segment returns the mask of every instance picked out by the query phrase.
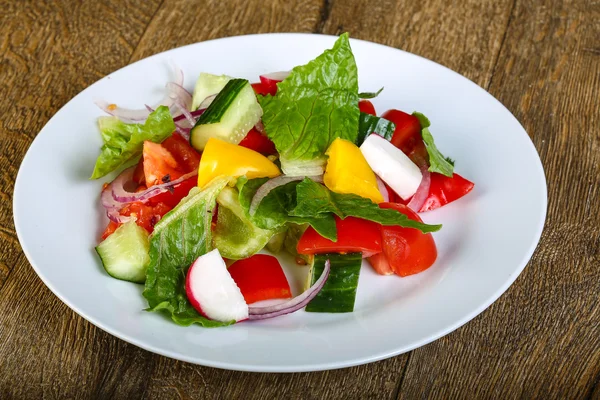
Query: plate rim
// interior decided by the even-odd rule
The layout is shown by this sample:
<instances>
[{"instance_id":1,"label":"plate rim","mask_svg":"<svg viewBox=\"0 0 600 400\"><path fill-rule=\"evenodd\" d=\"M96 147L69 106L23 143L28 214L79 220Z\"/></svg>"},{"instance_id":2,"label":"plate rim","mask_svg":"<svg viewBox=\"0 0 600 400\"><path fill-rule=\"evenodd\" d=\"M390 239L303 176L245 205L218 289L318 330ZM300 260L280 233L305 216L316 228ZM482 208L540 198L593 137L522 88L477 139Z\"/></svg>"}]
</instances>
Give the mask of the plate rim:
<instances>
[{"instance_id":1,"label":"plate rim","mask_svg":"<svg viewBox=\"0 0 600 400\"><path fill-rule=\"evenodd\" d=\"M523 126L510 110L489 92L468 78L441 64L416 54L390 46L365 40L350 38L351 43L361 42L369 46L382 47L387 51L391 50L398 51L409 57L416 57L422 61L442 68L484 93L507 112L510 117L521 127L527 138L527 149L533 156L543 187L540 194L543 205L540 210L540 219L530 246L517 267L507 278L501 286L482 303L463 318L455 321L444 328L427 337L408 345L362 357L354 358L344 361L310 364L276 365L241 364L233 362L215 361L176 353L150 345L130 335L122 333L105 325L91 316L84 315L76 305L70 303L52 284L42 270L32 262L32 258L26 244L22 240L18 220L19 199L18 191L20 179L22 175L22 166L31 154L30 149L34 146L40 135L55 117L60 112L78 97L111 75L149 59L158 58L168 52L194 46L202 43L222 41L235 41L245 37L251 39L270 36L289 37L300 38L320 37L334 39L339 36L310 33L280 32L229 36L187 44L156 53L124 66L100 78L67 101L43 126L32 141L20 163L13 190L12 212L15 229L20 246L29 264L48 289L75 313L101 330L124 341L150 352L174 359L199 365L228 370L252 372L283 373L322 371L345 368L379 361L409 352L432 342L458 329L472 320L488 308L503 295L521 274L531 259L539 243L546 223L548 203L548 188L543 164L531 138Z\"/></svg>"}]
</instances>

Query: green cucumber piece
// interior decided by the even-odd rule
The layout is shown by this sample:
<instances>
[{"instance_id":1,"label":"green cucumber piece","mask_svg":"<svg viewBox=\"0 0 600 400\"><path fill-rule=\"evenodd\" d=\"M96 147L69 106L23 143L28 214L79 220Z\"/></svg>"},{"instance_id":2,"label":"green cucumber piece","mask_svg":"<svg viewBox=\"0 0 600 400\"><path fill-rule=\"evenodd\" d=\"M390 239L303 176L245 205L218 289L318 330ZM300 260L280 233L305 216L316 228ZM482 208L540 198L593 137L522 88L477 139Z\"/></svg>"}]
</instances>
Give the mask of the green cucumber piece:
<instances>
[{"instance_id":1,"label":"green cucumber piece","mask_svg":"<svg viewBox=\"0 0 600 400\"><path fill-rule=\"evenodd\" d=\"M217 197L218 209L217 224L214 233L214 245L220 252L223 257L228 259L237 260L249 257L255 254L264 248L274 235L278 234L280 230L266 230L256 227L247 217L239 202L239 195L236 189L229 187L225 187Z\"/></svg>"},{"instance_id":2,"label":"green cucumber piece","mask_svg":"<svg viewBox=\"0 0 600 400\"><path fill-rule=\"evenodd\" d=\"M262 115L262 110L257 100L253 89L248 81L244 79L232 79L226 84L203 114L198 119L190 134L190 144L199 151L203 150L209 138L214 137L230 143L237 144L242 140L254 125L259 122Z\"/></svg>"},{"instance_id":3,"label":"green cucumber piece","mask_svg":"<svg viewBox=\"0 0 600 400\"><path fill-rule=\"evenodd\" d=\"M138 226L133 219L118 228L95 248L101 259L104 268L109 275L115 278L136 283L144 283L146 276L146 269L150 261L149 254L149 236L145 229Z\"/></svg>"},{"instance_id":4,"label":"green cucumber piece","mask_svg":"<svg viewBox=\"0 0 600 400\"><path fill-rule=\"evenodd\" d=\"M200 74L195 86L192 101L192 110L197 110L201 104L207 97L215 95L221 91L232 78L225 75L215 75L204 72Z\"/></svg>"},{"instance_id":5,"label":"green cucumber piece","mask_svg":"<svg viewBox=\"0 0 600 400\"><path fill-rule=\"evenodd\" d=\"M273 253L278 253L282 250L287 233L284 229L284 231L279 232L273 236L267 244L266 246L267 250L271 251Z\"/></svg>"},{"instance_id":6,"label":"green cucumber piece","mask_svg":"<svg viewBox=\"0 0 600 400\"><path fill-rule=\"evenodd\" d=\"M359 129L356 143L359 147L370 134L375 133L389 141L392 139L395 129L395 124L392 122L380 117L374 116L370 114L361 112L359 118Z\"/></svg>"},{"instance_id":7,"label":"green cucumber piece","mask_svg":"<svg viewBox=\"0 0 600 400\"><path fill-rule=\"evenodd\" d=\"M309 275L310 286L314 284L322 274L327 259L330 259L331 270L328 278L324 286L313 300L311 300L304 310L310 312L344 313L345 312L353 312L362 261L362 253L351 253L347 254L319 254L314 256L314 260Z\"/></svg>"}]
</instances>

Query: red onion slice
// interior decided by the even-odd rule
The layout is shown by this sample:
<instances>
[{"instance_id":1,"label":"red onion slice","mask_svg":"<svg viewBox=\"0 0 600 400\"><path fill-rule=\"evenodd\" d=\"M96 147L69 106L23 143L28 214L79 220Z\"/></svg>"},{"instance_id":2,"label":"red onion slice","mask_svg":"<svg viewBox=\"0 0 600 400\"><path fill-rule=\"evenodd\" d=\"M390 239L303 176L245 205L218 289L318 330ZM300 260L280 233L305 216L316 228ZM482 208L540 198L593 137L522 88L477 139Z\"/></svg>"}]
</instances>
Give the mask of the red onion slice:
<instances>
[{"instance_id":1,"label":"red onion slice","mask_svg":"<svg viewBox=\"0 0 600 400\"><path fill-rule=\"evenodd\" d=\"M378 188L384 200L384 202L389 202L390 200L389 192L388 191L383 181L376 175L376 177Z\"/></svg>"},{"instance_id":2,"label":"red onion slice","mask_svg":"<svg viewBox=\"0 0 600 400\"><path fill-rule=\"evenodd\" d=\"M261 320L276 317L294 312L304 307L316 296L326 283L330 272L331 265L329 260L327 260L323 271L321 275L314 285L300 295L283 303L272 306L262 307L248 307L249 320Z\"/></svg>"},{"instance_id":3,"label":"red onion slice","mask_svg":"<svg viewBox=\"0 0 600 400\"><path fill-rule=\"evenodd\" d=\"M167 92L163 98L156 106L152 107L147 106L143 109L130 109L119 107L115 103L110 103L102 99L97 99L93 102L100 108L108 114L119 118L126 122L141 122L147 119L150 113L149 108L155 109L162 105L168 106L172 114L175 110L173 109L175 101L179 101L180 103L185 105L189 108L191 106L192 98L191 94L182 87L183 83L183 71L173 63L173 74L175 78L175 82L168 82L166 85Z\"/></svg>"},{"instance_id":4,"label":"red onion slice","mask_svg":"<svg viewBox=\"0 0 600 400\"><path fill-rule=\"evenodd\" d=\"M129 203L138 201L143 202L159 194L167 192L172 187L191 177L196 176L198 172L196 170L184 175L177 179L163 184L152 186L146 190L141 192L129 192L124 187L131 179L133 172L125 174L128 170L126 170L111 183L112 196L117 202L124 203Z\"/></svg>"},{"instance_id":5,"label":"red onion slice","mask_svg":"<svg viewBox=\"0 0 600 400\"><path fill-rule=\"evenodd\" d=\"M112 221L116 223L124 223L130 220L130 217L120 215L119 211L123 206L123 204L118 202L113 198L112 193L110 186L108 186L102 191L101 198L101 202L103 206L106 210L107 217Z\"/></svg>"},{"instance_id":6,"label":"red onion slice","mask_svg":"<svg viewBox=\"0 0 600 400\"><path fill-rule=\"evenodd\" d=\"M422 176L422 180L416 192L410 201L407 205L409 208L418 213L421 209L427 198L429 194L430 184L431 180L429 171L426 165L421 168Z\"/></svg>"},{"instance_id":7,"label":"red onion slice","mask_svg":"<svg viewBox=\"0 0 600 400\"><path fill-rule=\"evenodd\" d=\"M278 187L294 181L301 181L305 179L305 178L309 178L316 182L321 183L323 182L323 175L311 176L290 176L282 175L280 176L269 180L259 187L251 201L249 209L249 213L252 217L256 212L258 207L264 198L274 189Z\"/></svg>"},{"instance_id":8,"label":"red onion slice","mask_svg":"<svg viewBox=\"0 0 600 400\"><path fill-rule=\"evenodd\" d=\"M254 127L259 133L264 134L265 134L264 124L263 123L260 119Z\"/></svg>"},{"instance_id":9,"label":"red onion slice","mask_svg":"<svg viewBox=\"0 0 600 400\"><path fill-rule=\"evenodd\" d=\"M186 120L190 126L191 127L195 126L196 122L196 120L188 110L184 106L177 102L176 101L175 105L179 110Z\"/></svg>"}]
</instances>

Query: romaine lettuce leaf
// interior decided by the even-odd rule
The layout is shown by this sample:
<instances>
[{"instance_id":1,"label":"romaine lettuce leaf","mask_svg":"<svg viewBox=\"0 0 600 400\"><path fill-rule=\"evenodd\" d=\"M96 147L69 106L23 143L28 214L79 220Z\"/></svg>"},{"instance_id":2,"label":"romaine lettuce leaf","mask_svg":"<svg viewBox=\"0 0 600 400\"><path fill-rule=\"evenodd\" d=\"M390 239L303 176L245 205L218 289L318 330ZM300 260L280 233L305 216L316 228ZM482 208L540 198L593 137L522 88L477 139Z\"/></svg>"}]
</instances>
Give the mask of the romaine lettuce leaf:
<instances>
[{"instance_id":1,"label":"romaine lettuce leaf","mask_svg":"<svg viewBox=\"0 0 600 400\"><path fill-rule=\"evenodd\" d=\"M343 219L349 216L360 218L376 222L386 226L393 225L417 229L424 233L434 232L440 230L442 225L430 225L409 219L407 216L393 209L382 209L370 200L353 194L344 194L333 192L328 189L323 185L317 183L309 179L305 179L296 186L297 205L290 213L291 216L299 217L310 216L317 216L328 213L332 213Z\"/></svg>"},{"instance_id":2,"label":"romaine lettuce leaf","mask_svg":"<svg viewBox=\"0 0 600 400\"><path fill-rule=\"evenodd\" d=\"M250 216L248 212L252 199L259 187L266 182L269 178L261 178L248 180L244 177L238 179L239 200L249 219L258 227L264 229L276 229L284 227L287 223L300 224L309 224L320 234L333 240L337 240L337 234L335 222L332 214L325 214L312 216L308 215L304 216L291 216L290 212L296 205L296 187L299 182L291 182L273 189L261 202L253 216Z\"/></svg>"},{"instance_id":3,"label":"romaine lettuce leaf","mask_svg":"<svg viewBox=\"0 0 600 400\"><path fill-rule=\"evenodd\" d=\"M453 161L443 156L436 146L431 132L429 131L430 123L429 119L421 113L417 112L413 112L413 115L418 118L421 125L421 134L429 156L429 161L430 165L429 170L431 172L436 172L444 175L452 178L454 165Z\"/></svg>"},{"instance_id":4,"label":"romaine lettuce leaf","mask_svg":"<svg viewBox=\"0 0 600 400\"><path fill-rule=\"evenodd\" d=\"M214 244L224 258L235 260L247 258L255 254L264 248L274 235L281 232L283 228L266 229L262 229L258 227L249 219L239 201L239 196L238 192L235 188L225 187L217 197L219 208L216 227L214 233Z\"/></svg>"},{"instance_id":5,"label":"romaine lettuce leaf","mask_svg":"<svg viewBox=\"0 0 600 400\"><path fill-rule=\"evenodd\" d=\"M144 124L125 123L116 117L102 117L98 118L98 125L102 135L103 143L101 153L97 159L91 179L98 179L115 170L141 155L143 147L143 142L147 140L158 143L170 136L175 129L174 122L167 106L160 106L153 112L149 116Z\"/></svg>"},{"instance_id":6,"label":"romaine lettuce leaf","mask_svg":"<svg viewBox=\"0 0 600 400\"><path fill-rule=\"evenodd\" d=\"M274 142L279 153L284 173L291 176L318 175L323 173L326 159L325 152L333 140L339 137L355 142L357 137L359 113L358 80L356 63L350 47L348 34L342 34L333 47L305 65L295 67L287 78L278 84L277 96L259 96L259 101L264 113L263 122L267 136Z\"/></svg>"},{"instance_id":7,"label":"romaine lettuce leaf","mask_svg":"<svg viewBox=\"0 0 600 400\"><path fill-rule=\"evenodd\" d=\"M225 323L208 319L200 315L188 301L185 291L185 279L188 268L198 257L212 250L211 223L217 196L227 183L229 179L223 178L214 181L204 189L193 188L187 197L157 223L150 238L150 263L147 269L145 288L143 295L147 300L149 305L148 311L156 311L165 310L176 324L186 326L197 323L207 327L213 327L229 325L235 321Z\"/></svg>"}]
</instances>

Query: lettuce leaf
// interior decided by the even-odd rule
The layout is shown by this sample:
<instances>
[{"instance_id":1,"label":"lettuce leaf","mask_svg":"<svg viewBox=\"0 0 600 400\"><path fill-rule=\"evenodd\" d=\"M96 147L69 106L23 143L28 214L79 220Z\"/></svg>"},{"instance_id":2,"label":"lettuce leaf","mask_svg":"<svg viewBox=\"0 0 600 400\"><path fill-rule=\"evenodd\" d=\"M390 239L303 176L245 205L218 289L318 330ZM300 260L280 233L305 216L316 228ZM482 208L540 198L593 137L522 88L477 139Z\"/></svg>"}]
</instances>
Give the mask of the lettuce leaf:
<instances>
[{"instance_id":1,"label":"lettuce leaf","mask_svg":"<svg viewBox=\"0 0 600 400\"><path fill-rule=\"evenodd\" d=\"M188 326L195 322L206 327L213 327L229 325L236 321L222 322L210 320L200 315L188 301L185 291L185 279L188 268L198 257L212 250L211 223L217 196L227 183L228 179L224 178L213 181L206 189L193 188L187 197L157 223L150 238L150 263L147 269L145 288L143 295L147 300L149 305L148 311L162 311L169 314L174 322L183 326Z\"/></svg>"},{"instance_id":2,"label":"lettuce leaf","mask_svg":"<svg viewBox=\"0 0 600 400\"><path fill-rule=\"evenodd\" d=\"M313 216L309 215L303 216L291 216L290 211L296 207L296 187L299 182L291 182L273 189L261 202L253 216L250 216L248 211L250 207L251 201L259 187L266 182L269 178L261 178L248 180L244 177L238 179L237 188L238 186L240 204L253 224L262 229L272 230L284 227L286 224L291 223L300 225L305 224L309 224L320 234L333 240L337 240L337 234L335 222L332 214L325 214Z\"/></svg>"},{"instance_id":3,"label":"lettuce leaf","mask_svg":"<svg viewBox=\"0 0 600 400\"><path fill-rule=\"evenodd\" d=\"M160 106L153 112L149 116L144 124L125 123L116 117L102 117L98 118L98 125L102 135L103 143L101 153L97 159L91 179L97 179L102 177L124 165L142 154L143 142L147 140L158 143L170 136L175 129L174 122L167 106Z\"/></svg>"},{"instance_id":4,"label":"lettuce leaf","mask_svg":"<svg viewBox=\"0 0 600 400\"><path fill-rule=\"evenodd\" d=\"M431 172L436 172L444 175L451 178L453 175L454 162L450 159L443 156L436 146L431 132L429 131L430 123L429 119L421 113L417 112L413 112L413 115L418 118L421 125L421 134L429 156L429 161L430 165L429 170Z\"/></svg>"},{"instance_id":5,"label":"lettuce leaf","mask_svg":"<svg viewBox=\"0 0 600 400\"><path fill-rule=\"evenodd\" d=\"M328 213L332 213L343 219L349 216L355 217L379 223L386 226L393 225L417 229L424 233L434 232L440 230L442 225L430 225L409 219L407 216L393 209L382 209L370 200L353 194L342 194L330 191L324 186L309 179L305 179L297 185L296 189L297 203L296 207L289 214L295 217L316 216Z\"/></svg>"},{"instance_id":6,"label":"lettuce leaf","mask_svg":"<svg viewBox=\"0 0 600 400\"><path fill-rule=\"evenodd\" d=\"M362 99L372 99L377 97L384 89L384 87L382 87L376 92L362 92L358 94L359 98Z\"/></svg>"},{"instance_id":7,"label":"lettuce leaf","mask_svg":"<svg viewBox=\"0 0 600 400\"><path fill-rule=\"evenodd\" d=\"M250 219L259 227L265 229L271 229L282 226L288 223L301 224L306 223L310 225L322 236L336 242L337 236L334 214L343 219L351 216L376 222L385 225L395 225L417 229L425 233L438 231L442 225L430 225L412 220L403 214L393 209L382 209L370 200L353 194L343 194L332 192L324 186L306 177L302 182L291 182L273 189L261 202L256 212ZM264 178L246 181L244 177L238 184L241 206L248 212L252 198L257 189L268 179Z\"/></svg>"},{"instance_id":8,"label":"lettuce leaf","mask_svg":"<svg viewBox=\"0 0 600 400\"><path fill-rule=\"evenodd\" d=\"M282 168L285 174L294 176L323 174L326 159L325 152L333 140L339 137L355 142L357 137L359 114L358 80L356 63L350 47L348 33L340 36L333 47L305 65L295 67L287 78L278 84L277 96L259 96L259 101L264 113L263 122L267 136L274 142L280 155Z\"/></svg>"}]
</instances>

